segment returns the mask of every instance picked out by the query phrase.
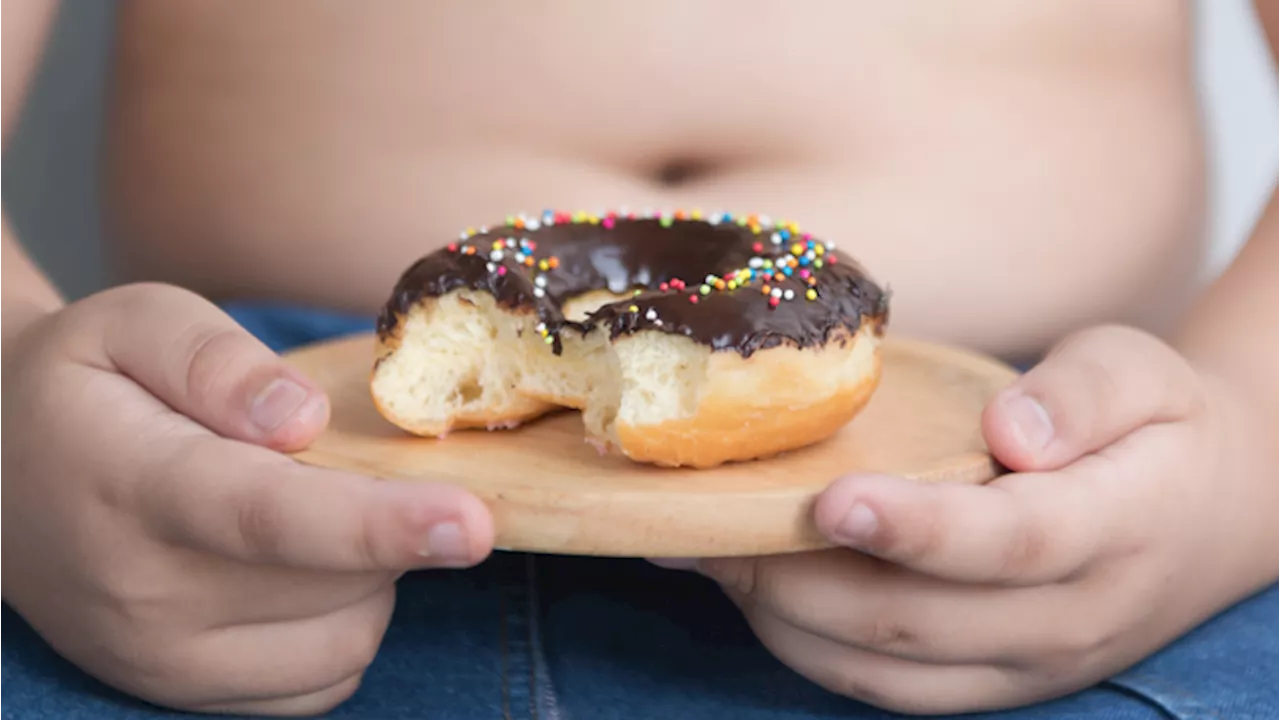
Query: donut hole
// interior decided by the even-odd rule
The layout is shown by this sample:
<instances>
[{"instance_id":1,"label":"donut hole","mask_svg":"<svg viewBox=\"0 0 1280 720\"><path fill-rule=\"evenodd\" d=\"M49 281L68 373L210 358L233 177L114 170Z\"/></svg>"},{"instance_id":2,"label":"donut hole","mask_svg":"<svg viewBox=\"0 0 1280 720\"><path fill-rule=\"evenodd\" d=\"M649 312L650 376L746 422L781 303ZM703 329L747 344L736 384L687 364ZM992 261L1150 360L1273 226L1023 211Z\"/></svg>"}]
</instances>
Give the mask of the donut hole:
<instances>
[{"instance_id":1,"label":"donut hole","mask_svg":"<svg viewBox=\"0 0 1280 720\"><path fill-rule=\"evenodd\" d=\"M628 297L604 290L597 290L588 292L568 299L561 305L561 311L567 319L579 322L584 322L590 313L607 304L623 300Z\"/></svg>"}]
</instances>

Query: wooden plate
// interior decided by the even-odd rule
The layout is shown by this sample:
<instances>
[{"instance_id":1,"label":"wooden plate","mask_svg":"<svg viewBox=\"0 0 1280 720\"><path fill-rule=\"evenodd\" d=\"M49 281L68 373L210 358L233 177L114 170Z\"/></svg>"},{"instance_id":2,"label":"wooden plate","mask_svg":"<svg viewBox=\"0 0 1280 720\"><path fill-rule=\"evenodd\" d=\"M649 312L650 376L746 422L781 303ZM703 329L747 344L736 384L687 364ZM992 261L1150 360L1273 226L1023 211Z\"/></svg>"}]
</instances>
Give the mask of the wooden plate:
<instances>
[{"instance_id":1,"label":"wooden plate","mask_svg":"<svg viewBox=\"0 0 1280 720\"><path fill-rule=\"evenodd\" d=\"M332 405L331 425L310 448L295 455L302 462L385 477L440 480L466 486L492 508L499 548L583 555L701 557L789 552L827 546L811 522L811 501L833 478L854 471L878 471L938 481L978 483L993 479L999 471L980 434L980 411L992 395L1016 376L1003 364L961 350L899 339L885 341L883 383L859 417L825 442L769 460L732 464L709 470L663 469L634 463L619 455L600 456L585 440L580 417L574 411L549 416L512 431L459 431L442 440L411 437L383 419L373 406L368 386L373 350L372 336L357 336L304 348L286 357L329 391Z\"/></svg>"}]
</instances>

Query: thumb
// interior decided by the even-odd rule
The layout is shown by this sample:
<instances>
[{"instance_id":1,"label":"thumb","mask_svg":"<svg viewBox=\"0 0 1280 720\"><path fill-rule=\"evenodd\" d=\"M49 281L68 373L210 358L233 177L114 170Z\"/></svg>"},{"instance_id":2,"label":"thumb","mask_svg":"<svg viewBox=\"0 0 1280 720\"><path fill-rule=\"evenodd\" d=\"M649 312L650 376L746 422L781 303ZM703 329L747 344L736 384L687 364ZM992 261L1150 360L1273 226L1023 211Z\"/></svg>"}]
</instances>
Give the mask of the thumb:
<instances>
[{"instance_id":1,"label":"thumb","mask_svg":"<svg viewBox=\"0 0 1280 720\"><path fill-rule=\"evenodd\" d=\"M175 287L157 284L137 284L107 292L115 306L103 327L102 348L109 363L168 405L220 435L284 451L298 450L309 444L328 423L329 403L322 389L284 361L213 304L195 294Z\"/></svg>"},{"instance_id":2,"label":"thumb","mask_svg":"<svg viewBox=\"0 0 1280 720\"><path fill-rule=\"evenodd\" d=\"M1077 333L1058 345L1045 360L998 394L983 412L983 433L995 457L1014 471L1047 471L1060 469L1082 457L1114 443L1137 428L1149 423L1179 420L1186 417L1196 406L1200 382L1194 370L1177 352L1153 336L1134 329L1116 326L1102 326Z\"/></svg>"}]
</instances>

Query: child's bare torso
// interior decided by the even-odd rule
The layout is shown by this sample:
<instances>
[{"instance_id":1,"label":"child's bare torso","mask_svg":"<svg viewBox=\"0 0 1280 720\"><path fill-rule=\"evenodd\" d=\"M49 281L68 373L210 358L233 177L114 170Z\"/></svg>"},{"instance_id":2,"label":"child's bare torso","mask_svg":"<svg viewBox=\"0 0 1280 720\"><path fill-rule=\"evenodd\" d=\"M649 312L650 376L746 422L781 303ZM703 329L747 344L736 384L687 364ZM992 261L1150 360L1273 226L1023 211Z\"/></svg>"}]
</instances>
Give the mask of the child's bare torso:
<instances>
[{"instance_id":1,"label":"child's bare torso","mask_svg":"<svg viewBox=\"0 0 1280 720\"><path fill-rule=\"evenodd\" d=\"M1071 327L1110 318L1149 323L1185 299L1200 255L1202 161L1191 63L1189 7L1160 0L1079 0L909 3L813 2L596 2L204 3L128 0L122 6L110 139L109 216L130 275L177 281L214 295L249 294L367 310L379 304L406 263L466 227L522 210L658 206L718 208L792 218L839 242L896 291L892 328L1011 354L1033 353Z\"/></svg>"}]
</instances>

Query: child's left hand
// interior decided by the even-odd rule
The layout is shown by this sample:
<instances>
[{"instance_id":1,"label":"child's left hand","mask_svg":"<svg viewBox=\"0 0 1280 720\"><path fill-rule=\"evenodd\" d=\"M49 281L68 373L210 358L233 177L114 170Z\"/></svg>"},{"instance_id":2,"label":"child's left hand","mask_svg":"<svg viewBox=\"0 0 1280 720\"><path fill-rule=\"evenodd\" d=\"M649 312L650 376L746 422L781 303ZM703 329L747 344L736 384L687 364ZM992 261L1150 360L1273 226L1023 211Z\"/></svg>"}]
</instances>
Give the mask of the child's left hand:
<instances>
[{"instance_id":1,"label":"child's left hand","mask_svg":"<svg viewBox=\"0 0 1280 720\"><path fill-rule=\"evenodd\" d=\"M1258 436L1245 401L1230 396L1230 388L1200 374L1170 347L1151 336L1127 328L1105 327L1077 334L993 400L983 415L983 432L995 456L1014 472L983 486L929 484L892 477L858 476L839 479L816 502L816 522L825 535L849 549L781 556L702 560L697 569L722 585L767 647L791 667L827 688L883 707L910 712L952 712L1013 706L1069 693L1108 677L1150 654L1213 613L1275 579L1274 445Z\"/></svg>"}]
</instances>

